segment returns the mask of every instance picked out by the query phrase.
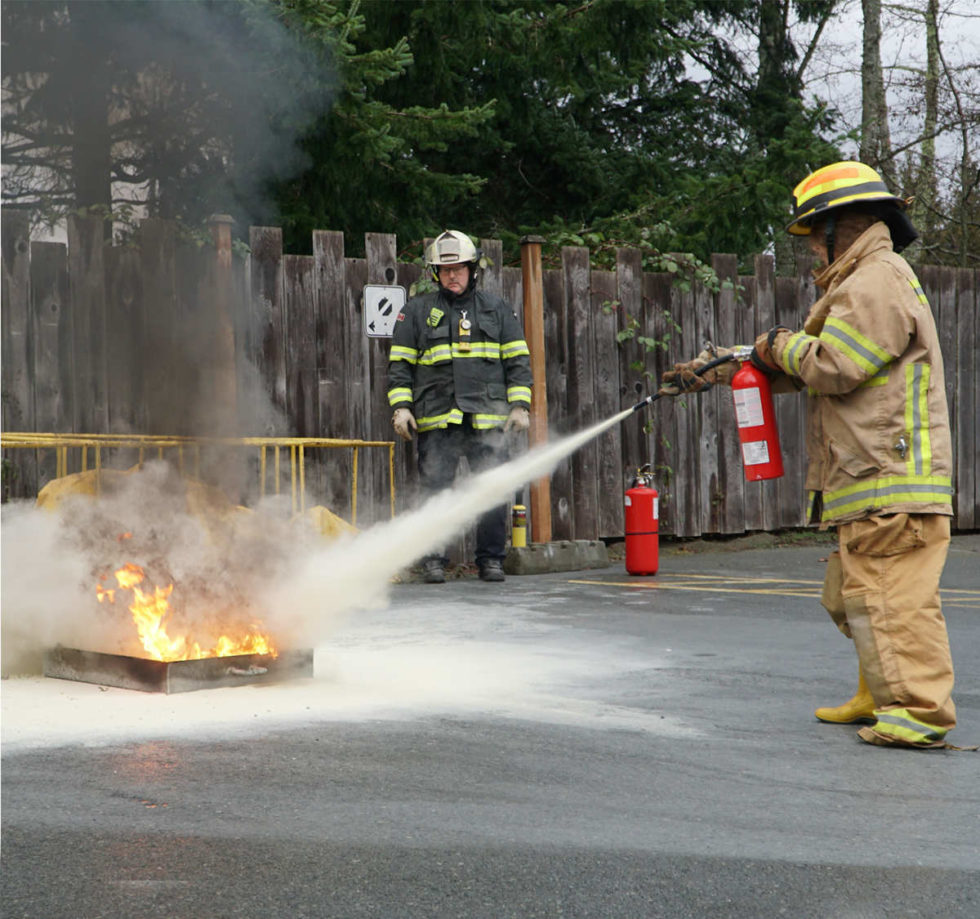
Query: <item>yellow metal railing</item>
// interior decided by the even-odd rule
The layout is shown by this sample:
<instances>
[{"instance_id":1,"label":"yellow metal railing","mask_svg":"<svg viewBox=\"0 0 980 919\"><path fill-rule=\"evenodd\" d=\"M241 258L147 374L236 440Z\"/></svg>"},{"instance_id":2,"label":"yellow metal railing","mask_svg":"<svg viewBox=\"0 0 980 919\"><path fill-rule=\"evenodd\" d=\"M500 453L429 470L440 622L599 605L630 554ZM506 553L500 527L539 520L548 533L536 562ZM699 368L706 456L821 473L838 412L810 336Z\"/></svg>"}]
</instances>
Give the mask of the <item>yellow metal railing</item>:
<instances>
[{"instance_id":1,"label":"yellow metal railing","mask_svg":"<svg viewBox=\"0 0 980 919\"><path fill-rule=\"evenodd\" d=\"M89 450L93 453L94 470L98 473L103 467L103 451L115 448L123 448L138 451L139 463L143 462L149 452L162 460L169 451L176 451L178 471L185 474L188 452L192 460L192 474L200 476L201 453L202 447L253 447L259 450L260 498L267 493L268 451L273 450L273 474L276 495L281 494L281 450L289 448L291 500L293 513L306 511L306 458L308 449L352 449L351 492L351 523L356 526L359 462L359 449L387 447L388 461L390 514L395 516L394 442L327 438L289 437L199 438L179 436L103 434L71 434L4 432L0 435L0 445L4 449L54 449L56 456L56 479L69 474L69 450L80 450L79 472L89 471ZM97 475L96 486L98 492L99 479Z\"/></svg>"}]
</instances>

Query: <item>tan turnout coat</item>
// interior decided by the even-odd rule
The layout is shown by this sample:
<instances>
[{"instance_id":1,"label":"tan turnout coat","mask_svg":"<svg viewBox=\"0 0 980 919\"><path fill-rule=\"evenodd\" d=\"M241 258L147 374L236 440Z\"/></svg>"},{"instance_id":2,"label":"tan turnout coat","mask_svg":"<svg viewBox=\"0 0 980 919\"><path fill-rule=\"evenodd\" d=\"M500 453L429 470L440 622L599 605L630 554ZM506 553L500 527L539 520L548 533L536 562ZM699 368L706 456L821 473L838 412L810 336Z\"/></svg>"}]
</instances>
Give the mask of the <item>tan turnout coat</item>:
<instances>
[{"instance_id":1,"label":"tan turnout coat","mask_svg":"<svg viewBox=\"0 0 980 919\"><path fill-rule=\"evenodd\" d=\"M808 388L807 477L812 520L828 525L884 513L951 514L951 444L942 360L936 328L929 304L912 269L893 249L887 225L878 221L862 234L840 258L814 278L825 294L813 305L801 332L780 331L773 339L772 356L794 383Z\"/></svg>"}]
</instances>

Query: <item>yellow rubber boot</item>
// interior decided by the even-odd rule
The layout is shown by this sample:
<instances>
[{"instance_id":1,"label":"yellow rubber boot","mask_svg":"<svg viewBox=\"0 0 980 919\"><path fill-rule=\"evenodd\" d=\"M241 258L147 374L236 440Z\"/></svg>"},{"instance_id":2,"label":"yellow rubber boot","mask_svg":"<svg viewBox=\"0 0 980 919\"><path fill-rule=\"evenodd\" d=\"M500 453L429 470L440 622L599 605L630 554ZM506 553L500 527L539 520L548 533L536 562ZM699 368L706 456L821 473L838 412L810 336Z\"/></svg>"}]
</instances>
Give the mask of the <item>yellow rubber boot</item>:
<instances>
[{"instance_id":1,"label":"yellow rubber boot","mask_svg":"<svg viewBox=\"0 0 980 919\"><path fill-rule=\"evenodd\" d=\"M823 707L815 710L815 717L823 722L847 724L852 723L875 723L874 710L874 701L859 667L859 679L857 691L851 700L838 707Z\"/></svg>"}]
</instances>

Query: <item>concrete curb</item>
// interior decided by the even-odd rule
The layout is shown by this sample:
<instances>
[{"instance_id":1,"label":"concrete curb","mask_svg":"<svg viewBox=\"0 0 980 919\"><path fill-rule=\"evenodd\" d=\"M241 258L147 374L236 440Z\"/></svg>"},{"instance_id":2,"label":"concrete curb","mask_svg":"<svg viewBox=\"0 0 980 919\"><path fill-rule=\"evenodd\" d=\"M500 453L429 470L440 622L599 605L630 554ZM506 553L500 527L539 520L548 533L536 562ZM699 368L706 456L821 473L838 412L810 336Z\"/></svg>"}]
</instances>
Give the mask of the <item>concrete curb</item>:
<instances>
[{"instance_id":1,"label":"concrete curb","mask_svg":"<svg viewBox=\"0 0 980 919\"><path fill-rule=\"evenodd\" d=\"M611 564L605 543L600 540L575 540L535 544L524 547L511 547L504 561L504 570L509 575L527 575L601 568L606 568Z\"/></svg>"}]
</instances>

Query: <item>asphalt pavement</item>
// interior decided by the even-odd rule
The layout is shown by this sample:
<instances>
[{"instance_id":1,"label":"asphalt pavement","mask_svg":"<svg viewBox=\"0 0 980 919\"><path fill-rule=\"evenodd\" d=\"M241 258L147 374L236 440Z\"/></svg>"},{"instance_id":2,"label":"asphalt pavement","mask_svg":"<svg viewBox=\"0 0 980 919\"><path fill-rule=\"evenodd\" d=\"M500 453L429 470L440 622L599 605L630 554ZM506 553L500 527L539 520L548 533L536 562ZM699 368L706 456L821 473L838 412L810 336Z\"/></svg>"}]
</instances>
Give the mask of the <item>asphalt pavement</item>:
<instances>
[{"instance_id":1,"label":"asphalt pavement","mask_svg":"<svg viewBox=\"0 0 980 919\"><path fill-rule=\"evenodd\" d=\"M316 677L281 686L229 688L166 696L32 677L3 681L2 912L3 919L222 919L234 917L488 917L671 917L834 919L976 919L980 914L980 752L883 750L858 742L855 727L818 724L812 709L849 699L857 680L854 652L818 604L826 546L725 551L666 552L656 577L631 578L618 561L608 569L519 577L494 585L467 578L440 585L395 584L386 607L352 615L316 654ZM957 673L958 727L949 740L960 746L980 744L980 534L954 536L942 591Z\"/></svg>"}]
</instances>

